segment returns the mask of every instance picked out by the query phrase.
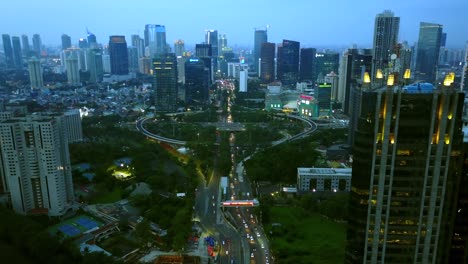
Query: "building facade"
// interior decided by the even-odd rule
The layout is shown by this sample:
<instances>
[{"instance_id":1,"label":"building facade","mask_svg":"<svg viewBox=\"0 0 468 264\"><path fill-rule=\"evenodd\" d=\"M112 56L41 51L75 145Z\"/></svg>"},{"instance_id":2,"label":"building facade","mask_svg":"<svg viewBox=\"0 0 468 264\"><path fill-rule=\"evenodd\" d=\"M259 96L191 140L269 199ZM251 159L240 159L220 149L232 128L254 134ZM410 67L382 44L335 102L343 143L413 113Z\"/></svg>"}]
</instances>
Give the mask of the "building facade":
<instances>
[{"instance_id":1,"label":"building facade","mask_svg":"<svg viewBox=\"0 0 468 264\"><path fill-rule=\"evenodd\" d=\"M295 86L299 78L299 69L300 43L296 41L287 40L283 40L282 45L278 47L277 64L277 78L281 81L283 85L288 86Z\"/></svg>"},{"instance_id":2,"label":"building facade","mask_svg":"<svg viewBox=\"0 0 468 264\"><path fill-rule=\"evenodd\" d=\"M441 42L442 29L442 25L436 24L431 23L421 22L420 27L418 43L417 49L416 60L415 76L417 80L424 81L432 83L436 81L436 75Z\"/></svg>"},{"instance_id":3,"label":"building facade","mask_svg":"<svg viewBox=\"0 0 468 264\"><path fill-rule=\"evenodd\" d=\"M398 41L400 21L400 17L395 17L393 12L389 10L385 10L384 12L377 15L375 19L374 33L373 42L373 56L372 71L371 75L374 81L378 69L383 70L387 68L390 60L390 56L394 48Z\"/></svg>"},{"instance_id":4,"label":"building facade","mask_svg":"<svg viewBox=\"0 0 468 264\"><path fill-rule=\"evenodd\" d=\"M300 78L298 78L302 81L317 81L313 79L314 72L316 49L314 48L303 48L302 50L301 48L300 61Z\"/></svg>"},{"instance_id":5,"label":"building facade","mask_svg":"<svg viewBox=\"0 0 468 264\"><path fill-rule=\"evenodd\" d=\"M5 61L7 68L13 68L14 66L13 52L11 40L10 35L6 34L2 34L2 38L4 51L5 57Z\"/></svg>"},{"instance_id":6,"label":"building facade","mask_svg":"<svg viewBox=\"0 0 468 264\"><path fill-rule=\"evenodd\" d=\"M353 147L353 166L350 205L349 209L352 213L348 221L345 263L448 263L448 255L452 233L455 209L454 201L458 192L461 171L462 149L462 112L464 95L451 87L444 87L436 89L429 85L425 87L414 85L402 88L394 87L362 92L361 109Z\"/></svg>"},{"instance_id":7,"label":"building facade","mask_svg":"<svg viewBox=\"0 0 468 264\"><path fill-rule=\"evenodd\" d=\"M260 68L260 76L263 82L268 83L269 83L275 80L275 44L273 43L266 42L262 44L260 54L261 67Z\"/></svg>"},{"instance_id":8,"label":"building facade","mask_svg":"<svg viewBox=\"0 0 468 264\"><path fill-rule=\"evenodd\" d=\"M351 179L352 169L348 168L297 168L297 190L304 193L307 192L331 192L346 191L350 191L351 187Z\"/></svg>"},{"instance_id":9,"label":"building facade","mask_svg":"<svg viewBox=\"0 0 468 264\"><path fill-rule=\"evenodd\" d=\"M253 61L254 68L257 72L258 70L259 64L259 60L261 56L261 53L262 45L268 41L267 32L267 30L259 30L255 29L254 36L254 63Z\"/></svg>"},{"instance_id":10,"label":"building facade","mask_svg":"<svg viewBox=\"0 0 468 264\"><path fill-rule=\"evenodd\" d=\"M177 63L175 54L169 53L170 54L162 55L158 56L153 59L153 74L154 78L155 100L155 104L156 112L176 112L177 108L177 96L178 92L177 85Z\"/></svg>"},{"instance_id":11,"label":"building facade","mask_svg":"<svg viewBox=\"0 0 468 264\"><path fill-rule=\"evenodd\" d=\"M32 89L36 89L44 87L44 81L42 72L42 68L40 62L40 60L34 57L29 60L28 65L30 84Z\"/></svg>"},{"instance_id":12,"label":"building facade","mask_svg":"<svg viewBox=\"0 0 468 264\"><path fill-rule=\"evenodd\" d=\"M111 68L111 73L117 75L126 75L129 73L128 56L127 44L124 36L110 36L109 45L110 64Z\"/></svg>"},{"instance_id":13,"label":"building facade","mask_svg":"<svg viewBox=\"0 0 468 264\"><path fill-rule=\"evenodd\" d=\"M67 138L62 117L29 116L24 118L12 119L0 123L0 133L1 163L2 167L1 174L5 191L9 194L12 207L18 214L46 214L50 216L59 216L65 214L72 204L74 200L73 186Z\"/></svg>"}]
</instances>

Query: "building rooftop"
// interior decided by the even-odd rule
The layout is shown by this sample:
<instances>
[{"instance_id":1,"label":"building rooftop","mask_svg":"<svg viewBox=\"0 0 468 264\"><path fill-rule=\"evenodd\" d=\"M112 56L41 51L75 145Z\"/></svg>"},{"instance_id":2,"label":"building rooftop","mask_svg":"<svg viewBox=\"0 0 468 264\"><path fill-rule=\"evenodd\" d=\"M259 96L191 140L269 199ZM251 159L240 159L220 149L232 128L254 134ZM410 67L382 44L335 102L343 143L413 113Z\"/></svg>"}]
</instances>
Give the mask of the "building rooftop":
<instances>
[{"instance_id":1,"label":"building rooftop","mask_svg":"<svg viewBox=\"0 0 468 264\"><path fill-rule=\"evenodd\" d=\"M309 174L310 175L327 175L346 176L350 176L352 172L352 168L298 168L298 174L303 175Z\"/></svg>"}]
</instances>

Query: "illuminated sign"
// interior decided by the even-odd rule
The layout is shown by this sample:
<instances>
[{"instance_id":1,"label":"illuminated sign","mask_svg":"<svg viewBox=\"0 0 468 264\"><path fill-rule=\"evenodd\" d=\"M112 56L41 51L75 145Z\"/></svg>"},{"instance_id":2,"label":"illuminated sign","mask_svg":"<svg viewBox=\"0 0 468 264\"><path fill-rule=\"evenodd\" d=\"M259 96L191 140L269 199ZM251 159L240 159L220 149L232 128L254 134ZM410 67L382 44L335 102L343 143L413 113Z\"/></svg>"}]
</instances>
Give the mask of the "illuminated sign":
<instances>
[{"instance_id":1,"label":"illuminated sign","mask_svg":"<svg viewBox=\"0 0 468 264\"><path fill-rule=\"evenodd\" d=\"M300 95L300 98L303 99L311 101L314 100L314 97L305 95Z\"/></svg>"},{"instance_id":2,"label":"illuminated sign","mask_svg":"<svg viewBox=\"0 0 468 264\"><path fill-rule=\"evenodd\" d=\"M196 59L190 59L189 62L198 62L200 60Z\"/></svg>"}]
</instances>

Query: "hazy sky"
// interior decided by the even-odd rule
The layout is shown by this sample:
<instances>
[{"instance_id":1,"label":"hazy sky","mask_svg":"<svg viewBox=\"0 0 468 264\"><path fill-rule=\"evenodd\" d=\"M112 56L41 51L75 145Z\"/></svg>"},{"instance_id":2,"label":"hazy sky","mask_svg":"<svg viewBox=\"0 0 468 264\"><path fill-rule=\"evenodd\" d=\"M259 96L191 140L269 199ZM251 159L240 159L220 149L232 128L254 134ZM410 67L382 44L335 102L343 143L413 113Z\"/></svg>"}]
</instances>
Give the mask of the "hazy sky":
<instances>
[{"instance_id":1,"label":"hazy sky","mask_svg":"<svg viewBox=\"0 0 468 264\"><path fill-rule=\"evenodd\" d=\"M399 41L406 40L411 44L417 41L420 21L442 24L447 35L447 47L464 47L468 37L468 0L285 0L166 0L3 0L0 18L0 33L15 35L27 34L31 38L33 33L39 33L45 45L59 45L62 32L70 35L74 44L78 39L86 36L86 27L97 36L98 43L107 43L109 35L125 35L128 43L130 34L143 34L145 24L161 24L166 26L168 43L172 46L175 39L183 39L188 44L204 42L204 29L217 29L220 34L226 34L229 46L253 46L253 28L269 25L269 42L278 42L285 39L300 41L302 46L312 47L335 46L349 46L355 43L362 47L371 47L372 41L375 15L386 9L392 10L396 16L401 16Z\"/></svg>"}]
</instances>

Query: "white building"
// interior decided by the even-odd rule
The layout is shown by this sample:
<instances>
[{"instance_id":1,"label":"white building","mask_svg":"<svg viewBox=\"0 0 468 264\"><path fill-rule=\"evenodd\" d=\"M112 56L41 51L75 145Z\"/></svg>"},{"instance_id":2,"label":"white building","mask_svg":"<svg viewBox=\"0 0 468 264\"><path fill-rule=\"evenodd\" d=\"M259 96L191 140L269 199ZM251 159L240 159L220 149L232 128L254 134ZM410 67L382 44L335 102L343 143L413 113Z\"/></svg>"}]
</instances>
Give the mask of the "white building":
<instances>
[{"instance_id":1,"label":"white building","mask_svg":"<svg viewBox=\"0 0 468 264\"><path fill-rule=\"evenodd\" d=\"M247 92L248 88L248 71L246 70L242 70L240 71L239 88L239 92Z\"/></svg>"},{"instance_id":2,"label":"white building","mask_svg":"<svg viewBox=\"0 0 468 264\"><path fill-rule=\"evenodd\" d=\"M239 80L240 76L240 72L243 71L243 70L248 72L249 68L248 64L238 63L228 63L228 77L230 78L234 78L238 80Z\"/></svg>"},{"instance_id":3,"label":"white building","mask_svg":"<svg viewBox=\"0 0 468 264\"><path fill-rule=\"evenodd\" d=\"M40 88L44 87L43 77L42 70L40 63L40 60L34 57L29 61L28 65L30 81L31 88Z\"/></svg>"},{"instance_id":4,"label":"white building","mask_svg":"<svg viewBox=\"0 0 468 264\"><path fill-rule=\"evenodd\" d=\"M69 154L67 133L64 128L65 121L62 116L45 116L37 115L11 119L0 123L0 165L2 169L0 173L3 191L9 195L12 208L19 214L47 214L51 216L59 216L64 214L72 205L74 198L73 186Z\"/></svg>"},{"instance_id":5,"label":"white building","mask_svg":"<svg viewBox=\"0 0 468 264\"><path fill-rule=\"evenodd\" d=\"M75 53L71 53L66 59L67 79L69 84L75 86L80 85L80 75L79 62L78 58Z\"/></svg>"},{"instance_id":6,"label":"white building","mask_svg":"<svg viewBox=\"0 0 468 264\"><path fill-rule=\"evenodd\" d=\"M299 192L308 192L331 191L335 192L342 191L350 191L352 170L351 168L297 168L297 188Z\"/></svg>"}]
</instances>

